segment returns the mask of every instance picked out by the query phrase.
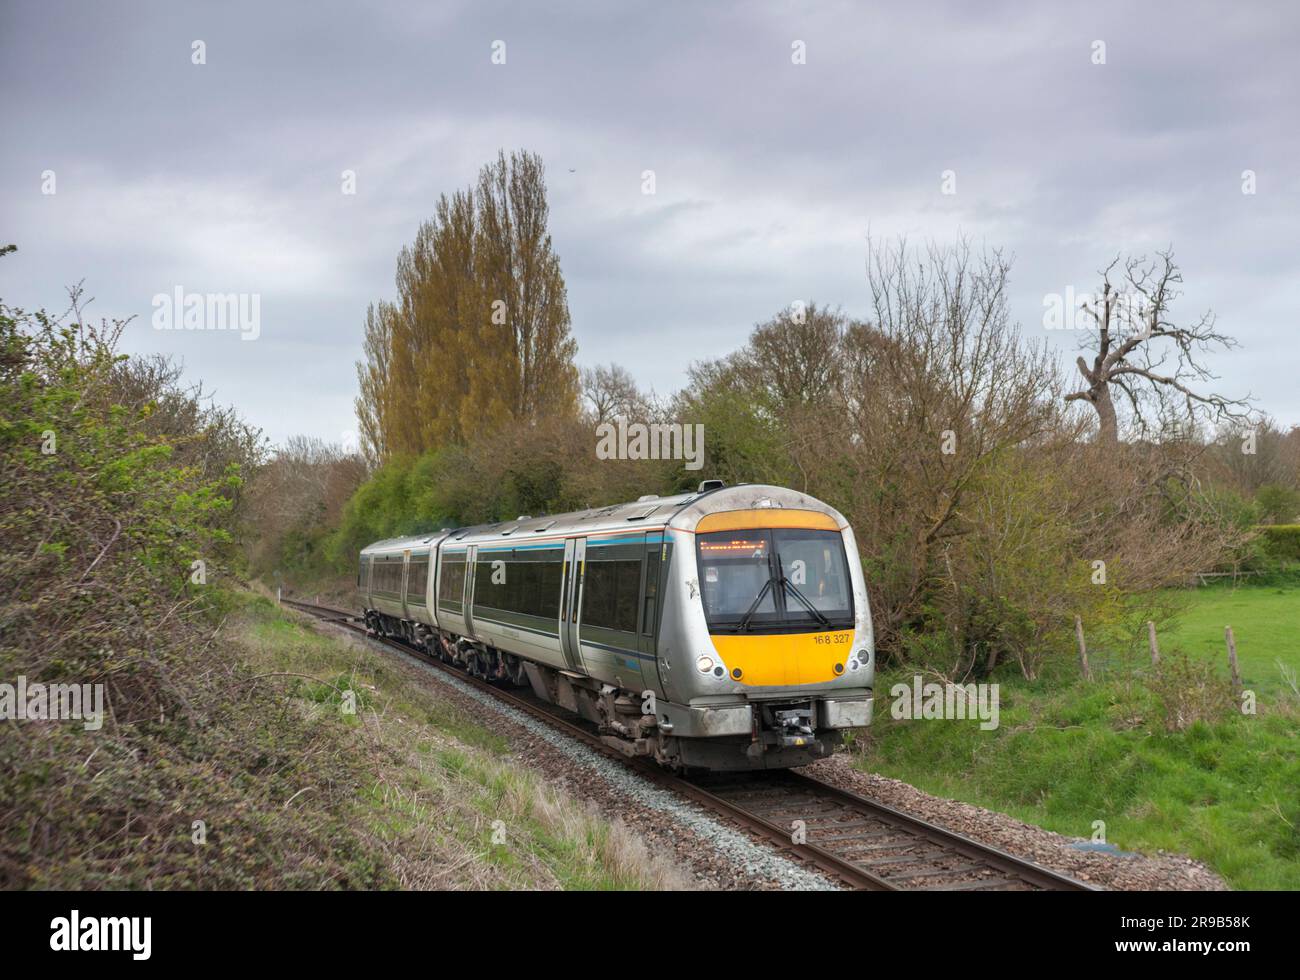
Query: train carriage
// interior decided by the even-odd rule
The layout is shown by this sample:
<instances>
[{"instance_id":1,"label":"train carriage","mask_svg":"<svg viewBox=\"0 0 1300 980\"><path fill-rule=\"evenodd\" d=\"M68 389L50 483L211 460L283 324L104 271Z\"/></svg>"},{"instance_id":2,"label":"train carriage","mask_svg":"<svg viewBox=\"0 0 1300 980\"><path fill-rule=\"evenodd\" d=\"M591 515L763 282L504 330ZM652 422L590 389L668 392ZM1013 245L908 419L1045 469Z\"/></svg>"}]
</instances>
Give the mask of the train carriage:
<instances>
[{"instance_id":1,"label":"train carriage","mask_svg":"<svg viewBox=\"0 0 1300 980\"><path fill-rule=\"evenodd\" d=\"M529 685L537 695L599 724L604 741L629 755L646 755L674 768L733 769L799 766L831 754L846 730L867 726L872 717L874 656L868 599L852 532L840 513L804 493L772 486L726 486L707 480L697 492L554 516L531 518L379 542L361 551L357 585L367 624L376 632L402 637L484 678Z\"/></svg>"}]
</instances>

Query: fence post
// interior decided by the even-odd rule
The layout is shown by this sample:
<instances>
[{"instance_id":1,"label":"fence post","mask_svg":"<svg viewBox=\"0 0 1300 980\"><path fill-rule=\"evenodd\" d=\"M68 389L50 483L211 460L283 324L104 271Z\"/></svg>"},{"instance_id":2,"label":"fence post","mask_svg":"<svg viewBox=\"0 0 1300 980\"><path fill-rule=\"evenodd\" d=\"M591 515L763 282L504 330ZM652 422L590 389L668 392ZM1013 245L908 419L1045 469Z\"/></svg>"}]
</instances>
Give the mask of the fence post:
<instances>
[{"instance_id":1,"label":"fence post","mask_svg":"<svg viewBox=\"0 0 1300 980\"><path fill-rule=\"evenodd\" d=\"M1092 680L1088 659L1083 629L1080 615L1075 615L1075 627L1080 659L1081 671L1083 678L1088 681Z\"/></svg>"},{"instance_id":2,"label":"fence post","mask_svg":"<svg viewBox=\"0 0 1300 980\"><path fill-rule=\"evenodd\" d=\"M1158 666L1159 662L1159 652L1155 626L1153 621L1148 621L1148 635L1151 660L1153 666Z\"/></svg>"},{"instance_id":3,"label":"fence post","mask_svg":"<svg viewBox=\"0 0 1300 980\"><path fill-rule=\"evenodd\" d=\"M1239 669L1235 641L1231 625L1225 627L1225 633L1234 694L1241 695L1242 685Z\"/></svg>"},{"instance_id":4,"label":"fence post","mask_svg":"<svg viewBox=\"0 0 1300 980\"><path fill-rule=\"evenodd\" d=\"M281 587L277 585L277 605L281 605Z\"/></svg>"}]
</instances>

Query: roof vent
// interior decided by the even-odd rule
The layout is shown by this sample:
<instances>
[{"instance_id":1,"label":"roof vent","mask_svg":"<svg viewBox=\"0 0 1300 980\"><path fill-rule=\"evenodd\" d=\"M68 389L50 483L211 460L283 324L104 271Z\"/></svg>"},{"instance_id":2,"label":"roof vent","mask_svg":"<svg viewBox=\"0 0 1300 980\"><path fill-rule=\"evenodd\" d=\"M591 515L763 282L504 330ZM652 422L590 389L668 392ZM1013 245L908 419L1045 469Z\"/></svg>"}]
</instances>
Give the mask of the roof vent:
<instances>
[{"instance_id":1,"label":"roof vent","mask_svg":"<svg viewBox=\"0 0 1300 980\"><path fill-rule=\"evenodd\" d=\"M521 515L516 518L516 522L520 522L533 519L528 515Z\"/></svg>"},{"instance_id":2,"label":"roof vent","mask_svg":"<svg viewBox=\"0 0 1300 980\"><path fill-rule=\"evenodd\" d=\"M705 493L724 488L726 485L724 481L716 479L702 481L699 485L697 493Z\"/></svg>"},{"instance_id":3,"label":"roof vent","mask_svg":"<svg viewBox=\"0 0 1300 980\"><path fill-rule=\"evenodd\" d=\"M647 494L639 497L637 503L650 501L659 499L659 495L655 494Z\"/></svg>"}]
</instances>

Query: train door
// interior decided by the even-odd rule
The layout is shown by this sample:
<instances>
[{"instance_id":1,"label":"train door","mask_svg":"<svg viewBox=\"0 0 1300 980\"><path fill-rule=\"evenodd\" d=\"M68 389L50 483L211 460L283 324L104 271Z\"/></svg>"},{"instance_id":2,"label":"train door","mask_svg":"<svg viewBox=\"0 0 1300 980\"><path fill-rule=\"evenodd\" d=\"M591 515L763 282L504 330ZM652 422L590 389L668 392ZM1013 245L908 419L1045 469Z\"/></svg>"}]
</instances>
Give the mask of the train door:
<instances>
[{"instance_id":1,"label":"train door","mask_svg":"<svg viewBox=\"0 0 1300 980\"><path fill-rule=\"evenodd\" d=\"M586 674L581 654L579 633L580 625L582 590L584 580L586 540L581 538L566 538L564 560L564 579L562 593L560 631L561 646L566 663L571 670Z\"/></svg>"},{"instance_id":2,"label":"train door","mask_svg":"<svg viewBox=\"0 0 1300 980\"><path fill-rule=\"evenodd\" d=\"M399 594L399 600L403 614L403 618L409 620L413 618L407 603L407 593L411 564L410 559L411 551L407 549L403 551L401 583Z\"/></svg>"},{"instance_id":3,"label":"train door","mask_svg":"<svg viewBox=\"0 0 1300 980\"><path fill-rule=\"evenodd\" d=\"M478 545L469 545L466 552L464 592L463 597L463 613L466 626L466 634L472 637L474 633L474 627L472 619L472 607L474 592L475 567L478 550Z\"/></svg>"},{"instance_id":4,"label":"train door","mask_svg":"<svg viewBox=\"0 0 1300 980\"><path fill-rule=\"evenodd\" d=\"M437 583L439 576L439 545L432 545L430 548L425 600L430 619L435 628L438 626L438 619L436 601L438 592Z\"/></svg>"},{"instance_id":5,"label":"train door","mask_svg":"<svg viewBox=\"0 0 1300 980\"><path fill-rule=\"evenodd\" d=\"M640 652L654 658L656 653L655 632L659 601L659 580L662 562L663 532L646 532L640 596L640 608L638 612L638 648Z\"/></svg>"}]
</instances>

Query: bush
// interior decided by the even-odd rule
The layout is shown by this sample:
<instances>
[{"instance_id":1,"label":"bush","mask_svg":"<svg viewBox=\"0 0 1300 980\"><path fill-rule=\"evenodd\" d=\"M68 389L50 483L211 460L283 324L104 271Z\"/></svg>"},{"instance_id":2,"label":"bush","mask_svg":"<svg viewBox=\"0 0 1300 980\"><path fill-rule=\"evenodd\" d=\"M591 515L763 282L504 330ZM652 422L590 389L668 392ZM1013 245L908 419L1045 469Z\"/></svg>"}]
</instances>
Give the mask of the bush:
<instances>
[{"instance_id":1,"label":"bush","mask_svg":"<svg viewBox=\"0 0 1300 980\"><path fill-rule=\"evenodd\" d=\"M102 728L88 730L80 719L6 721L0 743L0 888L99 888L371 886L384 883L382 864L341 827L332 807L356 794L361 769L337 762L329 733L285 711L285 703L216 639L231 602L219 584L232 578L237 495L255 438L225 411L210 412L189 393L163 380L142 397L123 397L121 379L145 377L114 349L123 324L93 326L0 307L0 595L0 677L5 683L102 685ZM324 769L330 783L308 807L285 810L282 804ZM168 423L157 424L158 405L170 404Z\"/></svg>"},{"instance_id":2,"label":"bush","mask_svg":"<svg viewBox=\"0 0 1300 980\"><path fill-rule=\"evenodd\" d=\"M1255 501L1261 522L1267 523L1284 524L1300 515L1300 492L1291 487L1275 484L1266 484L1257 491Z\"/></svg>"},{"instance_id":3,"label":"bush","mask_svg":"<svg viewBox=\"0 0 1300 980\"><path fill-rule=\"evenodd\" d=\"M1257 528L1260 533L1262 549L1267 557L1284 562L1300 562L1300 524L1263 525Z\"/></svg>"},{"instance_id":4,"label":"bush","mask_svg":"<svg viewBox=\"0 0 1300 980\"><path fill-rule=\"evenodd\" d=\"M1182 732L1198 723L1213 723L1221 720L1233 710L1235 704L1230 683L1220 676L1214 665L1204 660L1195 659L1180 651L1174 651L1164 657L1150 675L1147 684L1161 706L1164 729L1169 732Z\"/></svg>"}]
</instances>

